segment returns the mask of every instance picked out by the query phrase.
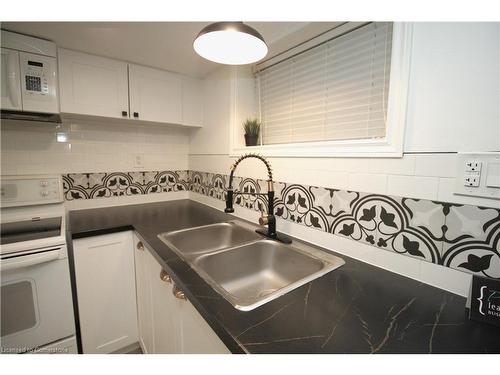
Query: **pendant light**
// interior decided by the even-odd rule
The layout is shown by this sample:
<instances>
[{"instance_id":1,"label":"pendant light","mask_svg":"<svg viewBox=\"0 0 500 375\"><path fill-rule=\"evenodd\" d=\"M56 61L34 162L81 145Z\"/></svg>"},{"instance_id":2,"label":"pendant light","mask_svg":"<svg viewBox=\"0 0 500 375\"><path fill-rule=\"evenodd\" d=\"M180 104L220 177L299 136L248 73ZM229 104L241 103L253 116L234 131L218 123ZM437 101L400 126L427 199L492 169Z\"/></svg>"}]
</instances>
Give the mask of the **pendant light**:
<instances>
[{"instance_id":1,"label":"pendant light","mask_svg":"<svg viewBox=\"0 0 500 375\"><path fill-rule=\"evenodd\" d=\"M202 29L194 41L193 46L196 52L205 59L218 63L232 65L242 65L256 62L267 56L268 48L262 36L256 30L242 22L218 22L209 25Z\"/></svg>"}]
</instances>

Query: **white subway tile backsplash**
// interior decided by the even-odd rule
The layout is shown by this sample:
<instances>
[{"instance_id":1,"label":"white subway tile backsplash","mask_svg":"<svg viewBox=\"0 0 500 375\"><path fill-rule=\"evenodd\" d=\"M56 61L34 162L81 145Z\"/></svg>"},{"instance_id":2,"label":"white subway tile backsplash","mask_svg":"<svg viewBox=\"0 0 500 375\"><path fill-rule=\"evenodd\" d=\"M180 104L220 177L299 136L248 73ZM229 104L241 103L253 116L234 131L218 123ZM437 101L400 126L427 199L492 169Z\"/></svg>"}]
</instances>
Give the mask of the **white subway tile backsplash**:
<instances>
[{"instance_id":1,"label":"white subway tile backsplash","mask_svg":"<svg viewBox=\"0 0 500 375\"><path fill-rule=\"evenodd\" d=\"M139 170L134 165L133 154L144 154L142 170L181 170L188 169L189 133L187 129L156 126L109 124L105 122L82 124L69 123L58 126L45 124L15 123L7 122L2 124L1 161L2 174L79 173ZM58 134L60 140L66 140L58 142Z\"/></svg>"},{"instance_id":2,"label":"white subway tile backsplash","mask_svg":"<svg viewBox=\"0 0 500 375\"><path fill-rule=\"evenodd\" d=\"M367 164L369 172L374 173L386 174L403 175L414 175L415 171L415 155L403 155L403 158L382 158L360 159L357 160L363 161Z\"/></svg>"},{"instance_id":3,"label":"white subway tile backsplash","mask_svg":"<svg viewBox=\"0 0 500 375\"><path fill-rule=\"evenodd\" d=\"M456 173L456 154L423 154L415 155L416 160L415 169L415 175L420 176L443 177L455 177Z\"/></svg>"},{"instance_id":4,"label":"white subway tile backsplash","mask_svg":"<svg viewBox=\"0 0 500 375\"><path fill-rule=\"evenodd\" d=\"M349 190L364 192L370 193L383 194L387 193L387 175L383 174L354 173L349 173Z\"/></svg>"},{"instance_id":5,"label":"white subway tile backsplash","mask_svg":"<svg viewBox=\"0 0 500 375\"><path fill-rule=\"evenodd\" d=\"M438 195L438 191L439 179L436 177L423 177L411 176L389 175L388 180L387 193L390 195L436 200Z\"/></svg>"}]
</instances>

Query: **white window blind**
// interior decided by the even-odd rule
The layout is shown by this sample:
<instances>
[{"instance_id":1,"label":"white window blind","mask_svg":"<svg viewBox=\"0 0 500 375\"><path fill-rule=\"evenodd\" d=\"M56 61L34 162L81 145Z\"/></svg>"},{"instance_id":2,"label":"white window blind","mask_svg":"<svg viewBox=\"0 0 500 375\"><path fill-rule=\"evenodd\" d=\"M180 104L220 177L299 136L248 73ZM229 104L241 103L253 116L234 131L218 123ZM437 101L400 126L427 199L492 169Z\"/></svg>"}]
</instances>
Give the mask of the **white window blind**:
<instances>
[{"instance_id":1,"label":"white window blind","mask_svg":"<svg viewBox=\"0 0 500 375\"><path fill-rule=\"evenodd\" d=\"M392 39L392 23L370 23L286 60L264 69L256 74L256 85L262 125L262 141L263 145L303 142L377 138L385 136Z\"/></svg>"}]
</instances>

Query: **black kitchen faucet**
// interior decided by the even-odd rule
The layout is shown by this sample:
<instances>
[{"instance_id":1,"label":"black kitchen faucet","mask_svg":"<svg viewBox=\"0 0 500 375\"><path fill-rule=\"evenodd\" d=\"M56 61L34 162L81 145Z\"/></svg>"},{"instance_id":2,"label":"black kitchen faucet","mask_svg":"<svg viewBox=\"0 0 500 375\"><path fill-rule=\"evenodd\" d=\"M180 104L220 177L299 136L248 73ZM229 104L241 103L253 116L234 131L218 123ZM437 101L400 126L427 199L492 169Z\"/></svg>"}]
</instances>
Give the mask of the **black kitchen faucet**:
<instances>
[{"instance_id":1,"label":"black kitchen faucet","mask_svg":"<svg viewBox=\"0 0 500 375\"><path fill-rule=\"evenodd\" d=\"M291 243L291 239L276 232L276 219L274 215L274 189L273 184L272 169L269 162L262 156L257 154L250 153L240 156L231 167L229 181L226 198L226 204L225 213L234 213L233 203L234 195L244 194L258 196L267 194L254 192L256 193L234 191L232 185L235 169L242 160L249 158L255 158L260 160L265 164L268 173L267 188L268 205L267 216L262 210L259 220L259 225L267 225L267 231L258 229L256 232L263 235L268 238L276 240L285 243Z\"/></svg>"}]
</instances>

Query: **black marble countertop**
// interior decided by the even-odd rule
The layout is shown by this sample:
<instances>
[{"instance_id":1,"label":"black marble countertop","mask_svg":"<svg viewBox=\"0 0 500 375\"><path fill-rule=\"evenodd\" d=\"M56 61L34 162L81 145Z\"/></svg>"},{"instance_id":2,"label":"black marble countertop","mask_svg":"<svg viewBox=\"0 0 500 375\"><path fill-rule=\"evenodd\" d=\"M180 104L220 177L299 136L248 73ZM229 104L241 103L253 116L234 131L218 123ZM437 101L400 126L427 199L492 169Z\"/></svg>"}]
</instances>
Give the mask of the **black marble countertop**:
<instances>
[{"instance_id":1,"label":"black marble countertop","mask_svg":"<svg viewBox=\"0 0 500 375\"><path fill-rule=\"evenodd\" d=\"M156 237L159 233L234 219L234 217L189 199L165 202L71 211L69 215L69 230L73 239L124 230L135 229L153 251L153 254L224 343L233 353L500 353L500 328L469 320L464 298L456 295L339 254L347 263L342 267L250 312L236 310L215 291L166 245Z\"/></svg>"}]
</instances>

